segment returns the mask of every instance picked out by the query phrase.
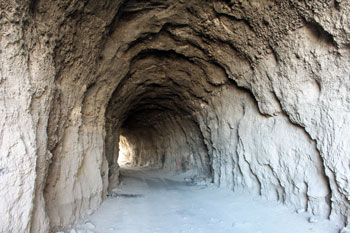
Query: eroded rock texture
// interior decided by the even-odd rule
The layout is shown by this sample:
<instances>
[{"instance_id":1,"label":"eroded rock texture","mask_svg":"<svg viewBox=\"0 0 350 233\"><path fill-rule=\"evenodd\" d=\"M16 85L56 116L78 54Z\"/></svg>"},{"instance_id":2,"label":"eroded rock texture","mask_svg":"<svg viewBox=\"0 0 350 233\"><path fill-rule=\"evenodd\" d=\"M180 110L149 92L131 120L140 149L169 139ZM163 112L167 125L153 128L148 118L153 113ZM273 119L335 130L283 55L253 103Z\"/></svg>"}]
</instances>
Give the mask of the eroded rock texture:
<instances>
[{"instance_id":1,"label":"eroded rock texture","mask_svg":"<svg viewBox=\"0 0 350 233\"><path fill-rule=\"evenodd\" d=\"M86 215L88 209L96 209L118 178L118 144L120 133L135 141L135 165L164 165L170 169L191 170L210 178L218 185L280 201L294 209L304 208L316 215L327 217L344 225L348 223L350 214L350 161L349 157L350 127L350 26L350 3L346 1L299 1L295 0L283 1L220 1L178 0L82 1L0 0L0 84L1 96L0 160L1 232L46 232L67 227Z\"/></svg>"}]
</instances>

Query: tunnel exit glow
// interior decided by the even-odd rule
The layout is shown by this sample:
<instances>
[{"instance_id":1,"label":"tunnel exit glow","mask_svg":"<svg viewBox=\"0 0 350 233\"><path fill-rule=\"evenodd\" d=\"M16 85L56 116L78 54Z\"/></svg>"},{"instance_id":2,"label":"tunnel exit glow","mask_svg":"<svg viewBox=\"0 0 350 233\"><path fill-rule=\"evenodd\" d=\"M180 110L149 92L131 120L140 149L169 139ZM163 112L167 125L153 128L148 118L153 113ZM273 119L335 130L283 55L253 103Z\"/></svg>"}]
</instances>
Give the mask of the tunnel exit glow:
<instances>
[{"instance_id":1,"label":"tunnel exit glow","mask_svg":"<svg viewBox=\"0 0 350 233\"><path fill-rule=\"evenodd\" d=\"M132 153L130 145L126 137L120 135L119 144L119 149L118 162L119 166L123 167L124 166L130 165L132 161L130 160L132 159L131 157Z\"/></svg>"}]
</instances>

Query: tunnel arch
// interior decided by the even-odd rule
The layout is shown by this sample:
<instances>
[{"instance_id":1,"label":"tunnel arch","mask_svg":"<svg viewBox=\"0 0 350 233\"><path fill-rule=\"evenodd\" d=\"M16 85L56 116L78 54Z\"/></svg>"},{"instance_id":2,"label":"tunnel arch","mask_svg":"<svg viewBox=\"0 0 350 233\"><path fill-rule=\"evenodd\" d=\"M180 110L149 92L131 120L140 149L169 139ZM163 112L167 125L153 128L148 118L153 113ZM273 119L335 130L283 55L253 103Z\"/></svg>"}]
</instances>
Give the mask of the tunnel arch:
<instances>
[{"instance_id":1,"label":"tunnel arch","mask_svg":"<svg viewBox=\"0 0 350 233\"><path fill-rule=\"evenodd\" d=\"M204 70L199 67L192 62L187 60L186 57L173 51L147 50L141 52L135 56L128 74L116 89L109 102L106 113L107 125L107 135L118 134L114 137L117 142L122 128L129 133L137 128L144 129L147 127L153 131L159 131L155 133L162 136L162 128L167 130L167 125L163 119L169 119L169 124L181 126L178 130L173 132L178 134L182 131L182 137L187 135L187 130L192 134L197 134L192 138L188 139L184 142L180 143L176 135L171 139L173 143L179 142L178 148L179 150L186 145L190 147L186 153L190 153L193 160L199 170L200 175L208 176L211 170L209 162L210 160L197 120L194 115L202 108L200 106L207 102L206 98L210 95L209 91L211 84L206 81ZM105 144L110 157L117 157L115 142L110 141ZM157 161L162 161L161 157L168 153L165 148L170 147L171 143L165 147L162 143L153 146L158 147L163 147L161 153L158 157ZM166 135L163 134L163 137L159 137L157 141L161 141ZM128 108L124 109L120 107L123 103ZM157 150L149 152L157 155ZM182 64L184 61L190 68ZM171 165L166 158L166 164ZM159 128L158 123L164 125ZM175 147L172 152L176 154ZM188 169L183 165L184 170ZM168 135L172 133L169 130Z\"/></svg>"},{"instance_id":2,"label":"tunnel arch","mask_svg":"<svg viewBox=\"0 0 350 233\"><path fill-rule=\"evenodd\" d=\"M273 12L288 6L281 4L272 5L270 18L255 15L255 5L250 5L243 16L236 12L229 10L224 3L217 2L199 7L198 2L194 1L188 4L176 3L149 3L136 1L126 3L120 7L102 34L96 54L95 63L96 70L90 71L86 70L87 78L78 80L79 99L69 112L71 121L81 124L77 133L77 139L86 134L87 146L96 135L96 145L101 144L105 147L100 148L98 154L103 155L99 160L96 172L93 176L100 174L99 188L88 195L96 201L80 201L79 212L71 210L74 216L69 216L64 222L72 222L84 215L84 209L97 208L107 191L107 187L116 182L119 173L116 164L118 132L132 109L144 105L143 101L156 101L152 94L163 100L162 106L172 104L171 109L180 114L187 113L199 130L199 135L210 158L210 164L214 183L234 189L250 190L254 193L295 206L307 206L308 210L317 215L330 216L328 177L322 172L323 166L317 151L307 150L302 151L300 147L314 148L312 140L296 129L289 129L302 139L296 150L301 154L308 153L315 163L307 165L310 169L296 184L287 190L289 176L295 176L287 171L285 179L276 174L276 164L269 168L262 170L273 179L263 179L264 175L250 165L249 154L245 154L246 146L240 131L240 118L246 119L248 103L256 101L258 108L254 114L272 117L282 127L289 127L284 114L289 113L288 117L296 124L297 120L286 106L280 91L273 88L279 79L271 81L271 76L278 77L278 69L266 74L267 67L278 67L283 55L282 37L288 39L287 30L307 29L298 15L298 9L286 11L278 20L272 17ZM229 90L242 96L251 95L243 90L235 91L236 85L251 92L252 99L240 97L236 108L214 97L238 99L236 96L227 97ZM79 169L89 167L87 158L95 158L96 150L92 147L82 146L80 150L85 154ZM72 89L71 82L73 75L63 71L60 81L62 87L67 86L63 93ZM62 192L60 186L55 186L59 188L48 188L47 200L56 199L49 194ZM311 193L312 198L307 197L310 187L319 186L317 194ZM238 132L233 136L231 130L217 130L225 124ZM221 119L215 111L221 111L231 123ZM57 221L49 214L52 225L61 225L62 220ZM244 17L248 21L240 20L229 21L232 14L236 17ZM90 183L82 178L82 190ZM50 206L57 206L60 201L47 204L50 214ZM319 174L317 183L311 173ZM227 141L226 137L232 139L224 145L219 140ZM73 64L78 70L81 65L77 62ZM48 177L48 184L54 183L50 178L58 175ZM171 101L163 99L168 94ZM96 191L103 189L102 196ZM229 24L236 34L228 29ZM253 155L261 152L252 150ZM235 112L225 111L226 107ZM77 199L73 194L72 201ZM239 169L234 173L230 170ZM147 10L141 11L142 6ZM217 106L220 101L222 106Z\"/></svg>"}]
</instances>

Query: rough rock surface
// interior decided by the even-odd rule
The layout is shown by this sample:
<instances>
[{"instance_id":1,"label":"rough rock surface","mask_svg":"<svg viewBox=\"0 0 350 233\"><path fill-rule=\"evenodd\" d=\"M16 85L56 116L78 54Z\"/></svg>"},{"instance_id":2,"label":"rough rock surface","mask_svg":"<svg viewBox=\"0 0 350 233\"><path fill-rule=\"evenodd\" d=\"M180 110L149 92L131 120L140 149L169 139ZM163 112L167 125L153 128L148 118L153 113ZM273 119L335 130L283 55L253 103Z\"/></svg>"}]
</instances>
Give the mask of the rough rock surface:
<instances>
[{"instance_id":1,"label":"rough rock surface","mask_svg":"<svg viewBox=\"0 0 350 233\"><path fill-rule=\"evenodd\" d=\"M46 232L50 229L63 229L86 215L89 209L96 209L118 178L117 160L119 135L123 132L148 145L149 156L134 160L139 164L164 162L171 169L185 162L184 170L193 169L212 178L217 185L252 193L280 201L296 209L305 209L317 216L327 217L344 225L349 224L350 204L349 142L350 138L350 39L350 2L338 0L286 1L202 1L198 0L180 1L173 0L81 1L0 0L0 155L0 215L0 232ZM181 147L181 157L175 157L177 147ZM138 126L135 132L130 125ZM141 146L135 143L136 150Z\"/></svg>"}]
</instances>

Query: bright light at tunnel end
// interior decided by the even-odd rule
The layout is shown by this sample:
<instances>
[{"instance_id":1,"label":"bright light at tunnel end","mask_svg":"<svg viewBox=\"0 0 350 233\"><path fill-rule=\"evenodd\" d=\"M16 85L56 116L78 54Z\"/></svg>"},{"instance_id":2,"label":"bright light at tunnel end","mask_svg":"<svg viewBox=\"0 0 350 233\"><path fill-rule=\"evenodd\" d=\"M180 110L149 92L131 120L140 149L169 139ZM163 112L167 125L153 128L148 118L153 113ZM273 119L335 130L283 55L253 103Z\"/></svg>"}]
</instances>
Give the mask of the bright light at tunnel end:
<instances>
[{"instance_id":1,"label":"bright light at tunnel end","mask_svg":"<svg viewBox=\"0 0 350 233\"><path fill-rule=\"evenodd\" d=\"M131 165L131 149L127 140L127 138L121 135L120 134L119 145L119 149L118 162L119 166L124 167L122 166L127 166Z\"/></svg>"}]
</instances>

